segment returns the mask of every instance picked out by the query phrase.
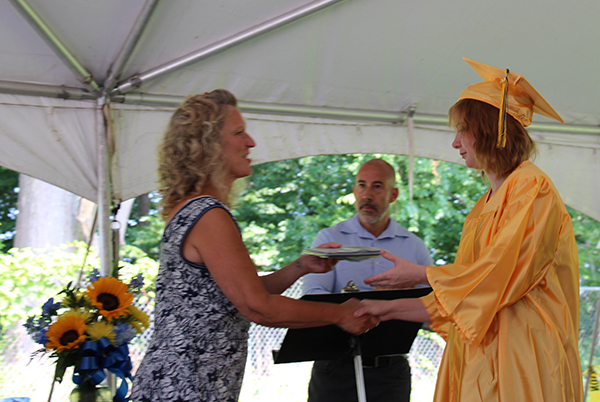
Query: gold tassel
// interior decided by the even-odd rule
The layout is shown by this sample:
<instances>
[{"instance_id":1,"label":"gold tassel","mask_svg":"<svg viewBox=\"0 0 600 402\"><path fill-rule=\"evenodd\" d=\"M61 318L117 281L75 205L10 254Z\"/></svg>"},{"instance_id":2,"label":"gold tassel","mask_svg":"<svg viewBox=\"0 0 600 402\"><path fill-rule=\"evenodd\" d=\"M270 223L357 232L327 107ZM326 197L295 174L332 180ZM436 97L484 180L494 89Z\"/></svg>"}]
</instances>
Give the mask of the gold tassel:
<instances>
[{"instance_id":1,"label":"gold tassel","mask_svg":"<svg viewBox=\"0 0 600 402\"><path fill-rule=\"evenodd\" d=\"M508 77L509 69L506 69L504 77L502 81L502 96L501 100L498 127L498 136L496 148L504 149L506 145L506 123L507 111L508 83Z\"/></svg>"}]
</instances>

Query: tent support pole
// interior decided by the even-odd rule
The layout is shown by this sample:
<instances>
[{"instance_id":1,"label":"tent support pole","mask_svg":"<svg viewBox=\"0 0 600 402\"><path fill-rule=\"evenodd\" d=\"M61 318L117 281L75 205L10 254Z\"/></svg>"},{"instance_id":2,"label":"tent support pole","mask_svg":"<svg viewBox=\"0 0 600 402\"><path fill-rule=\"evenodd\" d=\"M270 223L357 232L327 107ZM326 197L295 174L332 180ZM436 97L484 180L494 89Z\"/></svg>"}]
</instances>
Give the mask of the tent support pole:
<instances>
[{"instance_id":1,"label":"tent support pole","mask_svg":"<svg viewBox=\"0 0 600 402\"><path fill-rule=\"evenodd\" d=\"M0 93L43 97L64 99L81 100L97 100L97 95L83 88L50 85L30 83L5 81L0 80Z\"/></svg>"},{"instance_id":2,"label":"tent support pole","mask_svg":"<svg viewBox=\"0 0 600 402\"><path fill-rule=\"evenodd\" d=\"M98 144L98 202L98 227L100 243L99 248L101 267L100 271L102 276L109 276L112 271L112 247L110 227L110 213L111 191L109 168L109 154L106 127L103 110L105 102L105 98L101 98L97 100L96 123L96 136Z\"/></svg>"},{"instance_id":3,"label":"tent support pole","mask_svg":"<svg viewBox=\"0 0 600 402\"><path fill-rule=\"evenodd\" d=\"M357 121L371 121L383 123L402 124L406 121L411 111L391 112L371 110L351 109L323 107L264 103L254 102L238 101L238 107L242 112L247 113L293 116L336 119ZM184 101L185 97L169 95L156 95L144 93L130 93L126 94L119 94L111 96L111 100L116 103L162 107L176 108ZM600 126L560 124L544 124L534 123L527 127L528 131L534 131L552 133L600 135ZM414 124L441 126L448 127L448 117L444 115L418 114L414 112L413 119Z\"/></svg>"},{"instance_id":4,"label":"tent support pole","mask_svg":"<svg viewBox=\"0 0 600 402\"><path fill-rule=\"evenodd\" d=\"M109 71L106 78L103 91L110 92L114 87L122 72L123 68L129 59L143 32L159 0L148 0L145 4L134 24L124 44Z\"/></svg>"},{"instance_id":5,"label":"tent support pole","mask_svg":"<svg viewBox=\"0 0 600 402\"><path fill-rule=\"evenodd\" d=\"M46 42L54 51L59 57L74 73L84 85L93 92L99 91L99 86L94 80L92 74L85 69L71 53L66 47L25 0L10 0L13 5Z\"/></svg>"},{"instance_id":6,"label":"tent support pole","mask_svg":"<svg viewBox=\"0 0 600 402\"><path fill-rule=\"evenodd\" d=\"M308 106L292 105L239 101L238 106L242 112L249 113L335 119L357 121L369 121L393 124L403 124L407 118L409 113L405 112L393 112ZM5 81L0 80L0 93L17 94L33 96L43 96L53 98L81 100L96 100L98 96L81 88ZM143 93L114 94L109 98L113 102L118 103L156 107L176 108L186 99L182 96L166 95L158 95ZM537 132L571 134L600 135L600 126L592 125L547 124L534 123L528 127L528 131ZM447 115L414 114L413 119L414 124L438 126L448 126Z\"/></svg>"},{"instance_id":7,"label":"tent support pole","mask_svg":"<svg viewBox=\"0 0 600 402\"><path fill-rule=\"evenodd\" d=\"M409 173L408 177L409 185L409 202L413 202L414 178L414 160L415 156L414 149L414 117L415 111L414 107L411 107L408 117L408 134L409 156Z\"/></svg>"},{"instance_id":8,"label":"tent support pole","mask_svg":"<svg viewBox=\"0 0 600 402\"><path fill-rule=\"evenodd\" d=\"M344 0L317 0L248 29L193 52L172 61L151 69L138 75L131 77L125 82L114 89L111 93L125 93L137 88L151 80L156 79L164 75L178 70L238 45L264 34L291 23L299 19L314 13Z\"/></svg>"}]
</instances>

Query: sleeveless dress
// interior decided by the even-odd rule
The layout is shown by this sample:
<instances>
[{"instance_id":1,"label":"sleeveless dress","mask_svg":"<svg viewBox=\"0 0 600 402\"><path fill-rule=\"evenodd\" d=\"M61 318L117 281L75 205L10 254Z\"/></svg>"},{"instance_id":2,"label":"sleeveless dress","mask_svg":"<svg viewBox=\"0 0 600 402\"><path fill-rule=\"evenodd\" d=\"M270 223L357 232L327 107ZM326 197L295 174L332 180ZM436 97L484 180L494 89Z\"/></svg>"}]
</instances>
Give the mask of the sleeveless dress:
<instances>
[{"instance_id":1,"label":"sleeveless dress","mask_svg":"<svg viewBox=\"0 0 600 402\"><path fill-rule=\"evenodd\" d=\"M142 362L134 378L131 400L135 402L157 402L170 401L185 402L238 401L246 362L249 321L244 318L222 292L205 266L190 263L182 257L181 248L184 238L196 222L211 208L221 208L229 212L226 206L212 197L202 197L190 201L177 212L165 229L161 244L160 267L156 282L155 327L152 339Z\"/></svg>"}]
</instances>

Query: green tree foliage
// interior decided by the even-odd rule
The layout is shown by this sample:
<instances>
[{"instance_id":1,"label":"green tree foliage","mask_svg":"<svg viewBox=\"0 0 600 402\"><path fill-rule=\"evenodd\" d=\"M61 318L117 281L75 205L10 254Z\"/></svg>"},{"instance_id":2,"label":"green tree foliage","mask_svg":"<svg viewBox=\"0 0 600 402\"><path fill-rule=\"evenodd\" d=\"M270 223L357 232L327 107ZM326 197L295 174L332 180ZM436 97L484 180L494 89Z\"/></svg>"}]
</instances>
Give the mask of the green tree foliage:
<instances>
[{"instance_id":1,"label":"green tree foliage","mask_svg":"<svg viewBox=\"0 0 600 402\"><path fill-rule=\"evenodd\" d=\"M150 208L147 215L140 212L140 208L139 198L135 200L130 216L127 229L125 235L125 240L128 245L136 247L143 251L143 254L151 259L158 260L159 256L160 239L161 239L165 224L161 216L158 212L158 205L160 198L159 193L149 193ZM129 253L124 256L124 260L134 264L136 258L133 254Z\"/></svg>"},{"instance_id":2,"label":"green tree foliage","mask_svg":"<svg viewBox=\"0 0 600 402\"><path fill-rule=\"evenodd\" d=\"M16 220L16 212L18 193L18 179L19 173L5 168L0 167L0 252L6 252L12 247Z\"/></svg>"},{"instance_id":3,"label":"green tree foliage","mask_svg":"<svg viewBox=\"0 0 600 402\"><path fill-rule=\"evenodd\" d=\"M237 200L234 213L242 229L244 240L255 262L261 269L269 271L279 268L296 258L303 248L308 247L317 231L341 220L352 214L353 208L347 197L352 194L353 175L358 163L345 156L319 156L264 164L255 167L247 188Z\"/></svg>"},{"instance_id":4,"label":"green tree foliage","mask_svg":"<svg viewBox=\"0 0 600 402\"><path fill-rule=\"evenodd\" d=\"M587 286L600 286L600 223L589 217L581 213L570 208L567 208L572 218L574 230L578 247L578 251L580 270L580 284Z\"/></svg>"},{"instance_id":5,"label":"green tree foliage","mask_svg":"<svg viewBox=\"0 0 600 402\"><path fill-rule=\"evenodd\" d=\"M597 310L599 306L598 303L600 292L596 291L582 291L580 294L580 318L579 341L579 351L581 359L582 368L585 370L589 362L594 336L594 324ZM598 347L598 342L596 341L595 345L594 358L591 364L600 365L600 351Z\"/></svg>"},{"instance_id":6,"label":"green tree foliage","mask_svg":"<svg viewBox=\"0 0 600 402\"><path fill-rule=\"evenodd\" d=\"M391 209L391 216L409 230L422 238L430 249L434 261L439 264L451 263L454 259L465 218L477 201L487 191L488 186L476 172L463 166L449 163L420 158L415 158L414 174L413 199L409 197L408 171L409 167L408 157L402 156L395 156L392 163L400 173L402 179L397 183L400 190L400 197L393 205Z\"/></svg>"},{"instance_id":7,"label":"green tree foliage","mask_svg":"<svg viewBox=\"0 0 600 402\"><path fill-rule=\"evenodd\" d=\"M25 317L30 310L36 308L47 299L55 294L70 281L76 281L77 263L83 263L83 254L68 252L65 247L57 250L50 254L38 254L32 249L13 250L9 253L0 254L0 324L1 328L9 328L14 322Z\"/></svg>"}]
</instances>

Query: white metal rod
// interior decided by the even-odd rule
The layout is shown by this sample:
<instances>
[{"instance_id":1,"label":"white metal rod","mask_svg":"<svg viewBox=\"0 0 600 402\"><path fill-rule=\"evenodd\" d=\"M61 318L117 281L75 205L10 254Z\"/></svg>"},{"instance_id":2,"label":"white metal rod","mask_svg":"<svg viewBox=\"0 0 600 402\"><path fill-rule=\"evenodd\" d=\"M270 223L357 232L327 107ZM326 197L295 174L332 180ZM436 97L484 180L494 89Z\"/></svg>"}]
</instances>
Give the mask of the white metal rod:
<instances>
[{"instance_id":1,"label":"white metal rod","mask_svg":"<svg viewBox=\"0 0 600 402\"><path fill-rule=\"evenodd\" d=\"M409 172L408 176L409 198L409 202L413 202L414 178L414 162L415 158L414 147L414 111L409 114L408 121L408 133L409 155Z\"/></svg>"},{"instance_id":2,"label":"white metal rod","mask_svg":"<svg viewBox=\"0 0 600 402\"><path fill-rule=\"evenodd\" d=\"M247 113L268 114L315 117L341 119L348 119L369 120L390 123L398 123L403 121L406 117L404 113L385 112L364 110L307 106L297 105L273 104L254 102L238 101L238 106L240 110ZM111 101L118 103L175 108L179 106L185 99L184 97L167 95L155 95L143 93L126 93L128 94L112 95Z\"/></svg>"},{"instance_id":3,"label":"white metal rod","mask_svg":"<svg viewBox=\"0 0 600 402\"><path fill-rule=\"evenodd\" d=\"M103 108L105 103L103 97L97 101L96 124L96 132L98 155L97 153L98 163L98 201L98 227L100 243L99 248L101 264L100 272L102 276L109 276L112 271L112 244L110 234L110 205L111 197L110 193L111 189L110 185L108 145L107 138L106 127Z\"/></svg>"},{"instance_id":4,"label":"white metal rod","mask_svg":"<svg viewBox=\"0 0 600 402\"><path fill-rule=\"evenodd\" d=\"M362 358L360 343L360 339L358 337L354 337L352 343L354 344L353 353L354 357L353 358L355 373L355 377L357 389L358 402L367 402L364 376Z\"/></svg>"},{"instance_id":5,"label":"white metal rod","mask_svg":"<svg viewBox=\"0 0 600 402\"><path fill-rule=\"evenodd\" d=\"M240 110L250 113L287 115L298 116L305 116L325 118L344 119L354 119L375 121L391 123L401 123L407 118L407 113L399 112L385 112L379 111L322 107L295 105L273 104L240 101L238 104Z\"/></svg>"},{"instance_id":6,"label":"white metal rod","mask_svg":"<svg viewBox=\"0 0 600 402\"><path fill-rule=\"evenodd\" d=\"M233 47L302 18L344 0L318 0L267 21L254 27L250 28L196 51L132 77L125 82L114 89L111 93L125 93L139 87L148 81L155 79L173 71L180 69Z\"/></svg>"},{"instance_id":7,"label":"white metal rod","mask_svg":"<svg viewBox=\"0 0 600 402\"><path fill-rule=\"evenodd\" d=\"M354 358L354 362L356 382L357 387L358 399L359 402L365 402L367 401L366 397L366 393L362 363L362 359L361 355L356 355Z\"/></svg>"},{"instance_id":8,"label":"white metal rod","mask_svg":"<svg viewBox=\"0 0 600 402\"><path fill-rule=\"evenodd\" d=\"M84 88L38 84L18 82L4 81L0 80L0 93L36 96L65 99L86 100L97 100L97 95Z\"/></svg>"},{"instance_id":9,"label":"white metal rod","mask_svg":"<svg viewBox=\"0 0 600 402\"><path fill-rule=\"evenodd\" d=\"M239 101L238 106L241 111L249 113L326 118L349 120L364 120L385 123L403 123L408 117L409 112L390 112L370 110L337 108L266 103ZM168 95L156 95L144 93L127 93L129 94L113 95L111 98L114 102L128 104L176 108L184 101L184 97ZM600 135L600 126L571 125L567 124L533 124L527 127L528 131L536 131L550 133ZM415 113L413 117L414 124L442 126L448 126L448 117L444 115L420 114Z\"/></svg>"},{"instance_id":10,"label":"white metal rod","mask_svg":"<svg viewBox=\"0 0 600 402\"><path fill-rule=\"evenodd\" d=\"M69 69L70 68L83 84L87 86L93 91L98 91L99 87L93 78L92 74L85 69L77 60L60 40L29 5L25 0L10 0L14 6L54 51Z\"/></svg>"},{"instance_id":11,"label":"white metal rod","mask_svg":"<svg viewBox=\"0 0 600 402\"><path fill-rule=\"evenodd\" d=\"M238 105L241 111L250 113L325 118L359 121L370 121L384 123L401 124L408 118L408 112L390 112L370 110L353 109L292 105L239 101ZM18 94L66 99L87 100L93 100L98 99L96 95L82 88L4 81L0 81L0 93ZM175 108L183 102L186 97L170 95L157 95L142 93L116 94L110 97L112 102L136 105ZM567 124L538 124L534 123L526 129L533 131L552 133L600 135L600 126L571 125ZM413 117L414 124L441 126L448 126L447 116L443 115L419 114L415 113Z\"/></svg>"},{"instance_id":12,"label":"white metal rod","mask_svg":"<svg viewBox=\"0 0 600 402\"><path fill-rule=\"evenodd\" d=\"M145 4L134 24L124 44L111 67L108 73L105 81L103 90L107 93L113 89L122 72L123 68L129 59L143 32L159 0L148 0Z\"/></svg>"}]
</instances>

